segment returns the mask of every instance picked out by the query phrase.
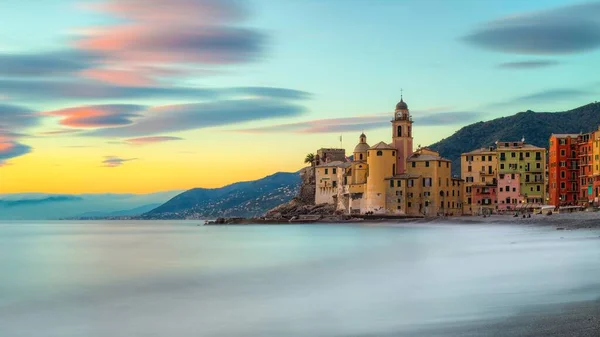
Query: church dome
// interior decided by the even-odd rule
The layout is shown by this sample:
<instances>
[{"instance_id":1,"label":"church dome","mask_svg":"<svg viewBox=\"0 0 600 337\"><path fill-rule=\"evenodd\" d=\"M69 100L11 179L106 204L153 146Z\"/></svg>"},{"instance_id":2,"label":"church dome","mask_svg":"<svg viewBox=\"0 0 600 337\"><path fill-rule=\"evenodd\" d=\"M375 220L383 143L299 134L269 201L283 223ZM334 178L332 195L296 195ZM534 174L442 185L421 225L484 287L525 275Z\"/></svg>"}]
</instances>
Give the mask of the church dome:
<instances>
[{"instance_id":1,"label":"church dome","mask_svg":"<svg viewBox=\"0 0 600 337\"><path fill-rule=\"evenodd\" d=\"M354 149L354 153L362 153L367 152L367 150L371 147L366 143L358 143Z\"/></svg>"},{"instance_id":2,"label":"church dome","mask_svg":"<svg viewBox=\"0 0 600 337\"><path fill-rule=\"evenodd\" d=\"M408 108L407 104L403 101L403 99L401 99L401 101L396 104L396 110L407 110Z\"/></svg>"}]
</instances>

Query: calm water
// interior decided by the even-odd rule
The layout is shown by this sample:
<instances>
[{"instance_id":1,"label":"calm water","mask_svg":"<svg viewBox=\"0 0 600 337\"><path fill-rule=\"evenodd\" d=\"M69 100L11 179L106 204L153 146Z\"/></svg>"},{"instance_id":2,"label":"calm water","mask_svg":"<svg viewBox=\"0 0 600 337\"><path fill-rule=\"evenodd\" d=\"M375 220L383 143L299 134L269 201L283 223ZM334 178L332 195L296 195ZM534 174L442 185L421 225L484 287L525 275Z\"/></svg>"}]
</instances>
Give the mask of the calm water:
<instances>
[{"instance_id":1,"label":"calm water","mask_svg":"<svg viewBox=\"0 0 600 337\"><path fill-rule=\"evenodd\" d=\"M375 335L452 322L493 319L510 316L529 306L588 300L600 297L600 230L557 231L550 228L502 226L339 226L335 225L202 227L193 222L0 222L0 336L99 336L191 336L356 336L364 333Z\"/></svg>"}]
</instances>

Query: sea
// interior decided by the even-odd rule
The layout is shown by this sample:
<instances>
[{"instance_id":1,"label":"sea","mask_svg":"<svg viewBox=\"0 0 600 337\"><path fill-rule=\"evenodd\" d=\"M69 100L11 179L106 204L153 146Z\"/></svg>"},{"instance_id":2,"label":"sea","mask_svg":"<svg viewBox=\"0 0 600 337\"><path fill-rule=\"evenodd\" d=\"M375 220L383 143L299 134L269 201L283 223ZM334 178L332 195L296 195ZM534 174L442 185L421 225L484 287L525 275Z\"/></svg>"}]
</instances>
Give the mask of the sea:
<instances>
[{"instance_id":1,"label":"sea","mask_svg":"<svg viewBox=\"0 0 600 337\"><path fill-rule=\"evenodd\" d=\"M231 336L430 336L426 331L447 331L443 327L466 326L510 318L532 308L582 303L600 298L600 229L558 230L552 227L478 224L405 224L355 224L206 226L200 221L4 221L0 223L0 337L43 337Z\"/></svg>"}]
</instances>

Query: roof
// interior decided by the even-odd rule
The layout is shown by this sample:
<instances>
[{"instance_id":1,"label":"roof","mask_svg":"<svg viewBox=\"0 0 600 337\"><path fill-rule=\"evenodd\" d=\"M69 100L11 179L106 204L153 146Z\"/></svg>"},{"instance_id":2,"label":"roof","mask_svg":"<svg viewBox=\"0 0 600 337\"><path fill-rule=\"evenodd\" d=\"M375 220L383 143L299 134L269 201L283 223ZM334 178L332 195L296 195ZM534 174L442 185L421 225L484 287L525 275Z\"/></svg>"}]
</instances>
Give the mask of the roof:
<instances>
[{"instance_id":1,"label":"roof","mask_svg":"<svg viewBox=\"0 0 600 337\"><path fill-rule=\"evenodd\" d=\"M396 149L392 147L384 142L380 142L369 148L369 150L379 150L383 149L388 150L394 150Z\"/></svg>"},{"instance_id":2,"label":"roof","mask_svg":"<svg viewBox=\"0 0 600 337\"><path fill-rule=\"evenodd\" d=\"M366 143L358 143L354 149L353 153L354 152L366 152L369 148L370 146Z\"/></svg>"},{"instance_id":3,"label":"roof","mask_svg":"<svg viewBox=\"0 0 600 337\"><path fill-rule=\"evenodd\" d=\"M479 149L473 150L469 152L463 153L460 155L465 155L482 154L496 154L495 150L491 150L488 148L481 148Z\"/></svg>"},{"instance_id":4,"label":"roof","mask_svg":"<svg viewBox=\"0 0 600 337\"><path fill-rule=\"evenodd\" d=\"M562 138L566 138L570 137L572 138L576 138L580 135L578 134L551 134L551 137Z\"/></svg>"},{"instance_id":5,"label":"roof","mask_svg":"<svg viewBox=\"0 0 600 337\"><path fill-rule=\"evenodd\" d=\"M450 162L450 160L442 157L428 154L422 154L414 153L406 160L409 161L445 161Z\"/></svg>"},{"instance_id":6,"label":"roof","mask_svg":"<svg viewBox=\"0 0 600 337\"><path fill-rule=\"evenodd\" d=\"M407 110L408 108L407 104L403 100L403 98L401 98L401 101L396 104L396 110Z\"/></svg>"},{"instance_id":7,"label":"roof","mask_svg":"<svg viewBox=\"0 0 600 337\"><path fill-rule=\"evenodd\" d=\"M534 150L547 150L544 148L538 147L531 144L524 144L517 142L519 145L515 147L516 146L509 145L508 147L500 146L502 147L499 146L497 150L503 151L510 150L517 150L521 149ZM511 144L515 142L507 142ZM508 143L506 142L501 142L504 143Z\"/></svg>"}]
</instances>

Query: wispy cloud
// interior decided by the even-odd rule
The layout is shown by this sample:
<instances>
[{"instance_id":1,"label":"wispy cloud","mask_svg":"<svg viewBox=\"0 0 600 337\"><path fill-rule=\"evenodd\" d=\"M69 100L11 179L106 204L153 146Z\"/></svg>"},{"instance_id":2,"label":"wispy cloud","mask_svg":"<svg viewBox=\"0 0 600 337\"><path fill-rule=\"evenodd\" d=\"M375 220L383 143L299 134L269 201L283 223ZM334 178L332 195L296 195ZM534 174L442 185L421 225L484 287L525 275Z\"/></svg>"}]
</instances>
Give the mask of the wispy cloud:
<instances>
[{"instance_id":1,"label":"wispy cloud","mask_svg":"<svg viewBox=\"0 0 600 337\"><path fill-rule=\"evenodd\" d=\"M39 135L44 136L53 136L65 134L71 134L75 133L80 132L80 130L74 129L59 129L61 130L56 130L46 131L40 132Z\"/></svg>"},{"instance_id":2,"label":"wispy cloud","mask_svg":"<svg viewBox=\"0 0 600 337\"><path fill-rule=\"evenodd\" d=\"M560 63L556 61L546 60L536 60L534 61L528 61L508 62L502 63L498 65L498 68L505 69L535 69L548 67L557 65Z\"/></svg>"},{"instance_id":3,"label":"wispy cloud","mask_svg":"<svg viewBox=\"0 0 600 337\"><path fill-rule=\"evenodd\" d=\"M74 45L81 50L103 55L102 64L81 74L90 78L123 85L149 85L169 71L177 70L182 64L192 68L254 61L261 57L267 37L255 29L238 27L248 16L248 11L240 1L226 0L109 0L104 2L87 5L88 9L103 13L124 20L119 23L107 26L86 28L80 32L80 37ZM139 64L148 66L140 69Z\"/></svg>"},{"instance_id":4,"label":"wispy cloud","mask_svg":"<svg viewBox=\"0 0 600 337\"><path fill-rule=\"evenodd\" d=\"M520 105L520 106L544 103L549 102L560 102L571 101L574 99L586 99L594 96L595 91L581 88L555 88L551 89L547 89L525 95L515 97L504 101L492 103L483 108L497 108Z\"/></svg>"},{"instance_id":5,"label":"wispy cloud","mask_svg":"<svg viewBox=\"0 0 600 337\"><path fill-rule=\"evenodd\" d=\"M125 104L116 105L96 105L76 107L50 111L43 114L61 117L60 124L66 126L78 128L91 128L121 126L133 123L132 118L140 116L135 112L145 110L145 106Z\"/></svg>"},{"instance_id":6,"label":"wispy cloud","mask_svg":"<svg viewBox=\"0 0 600 337\"><path fill-rule=\"evenodd\" d=\"M463 40L476 46L488 49L507 53L541 55L548 54L565 54L586 52L600 47L600 2L595 2L565 6L548 10L524 13L502 18L489 22L464 37Z\"/></svg>"},{"instance_id":7,"label":"wispy cloud","mask_svg":"<svg viewBox=\"0 0 600 337\"><path fill-rule=\"evenodd\" d=\"M179 137L165 136L151 136L149 137L143 137L127 139L126 138L125 142L133 145L144 145L158 143L172 141L181 140L183 139Z\"/></svg>"},{"instance_id":8,"label":"wispy cloud","mask_svg":"<svg viewBox=\"0 0 600 337\"><path fill-rule=\"evenodd\" d=\"M0 76L5 77L12 77L23 78L36 77L34 78L72 75L87 68L91 67L99 61L100 57L91 53L81 52L68 49L52 52L31 53L27 54L21 53L0 54Z\"/></svg>"},{"instance_id":9,"label":"wispy cloud","mask_svg":"<svg viewBox=\"0 0 600 337\"><path fill-rule=\"evenodd\" d=\"M287 133L291 132L296 133L320 133L347 132L378 129L390 127L391 113L381 113L370 115L341 118L319 119L295 123L291 123L252 128L232 130L236 132L249 133ZM413 113L416 124L424 126L455 125L476 120L482 114L475 112L435 112L421 114L417 113Z\"/></svg>"},{"instance_id":10,"label":"wispy cloud","mask_svg":"<svg viewBox=\"0 0 600 337\"><path fill-rule=\"evenodd\" d=\"M278 100L260 99L248 99L244 100L218 101L203 103L170 105L151 107L141 113L142 117L135 119L135 123L120 127L104 128L88 132L84 135L106 137L131 137L153 135L162 133L229 125L252 121L301 116L306 110L301 106Z\"/></svg>"},{"instance_id":11,"label":"wispy cloud","mask_svg":"<svg viewBox=\"0 0 600 337\"><path fill-rule=\"evenodd\" d=\"M71 79L57 79L41 81L24 81L16 79L0 79L0 92L4 92L14 99L53 101L63 101L67 99L92 99L97 100L146 99L153 98L157 99L200 100L206 100L227 99L249 97L263 97L302 100L310 98L310 94L304 91L284 88L266 87L203 88L168 86L158 86L154 87L146 86L122 86Z\"/></svg>"},{"instance_id":12,"label":"wispy cloud","mask_svg":"<svg viewBox=\"0 0 600 337\"><path fill-rule=\"evenodd\" d=\"M103 157L105 158L102 162L103 166L112 168L121 166L125 163L129 161L137 160L137 158L122 158L115 156L107 156Z\"/></svg>"},{"instance_id":13,"label":"wispy cloud","mask_svg":"<svg viewBox=\"0 0 600 337\"><path fill-rule=\"evenodd\" d=\"M4 163L4 161L13 158L24 155L31 152L31 147L27 145L20 143L16 141L0 137L0 165Z\"/></svg>"},{"instance_id":14,"label":"wispy cloud","mask_svg":"<svg viewBox=\"0 0 600 337\"><path fill-rule=\"evenodd\" d=\"M27 154L32 150L30 146L21 143L19 140L27 135L24 131L29 128L39 124L40 117L30 109L13 105L4 104L0 104L0 164L4 164L6 160Z\"/></svg>"}]
</instances>

